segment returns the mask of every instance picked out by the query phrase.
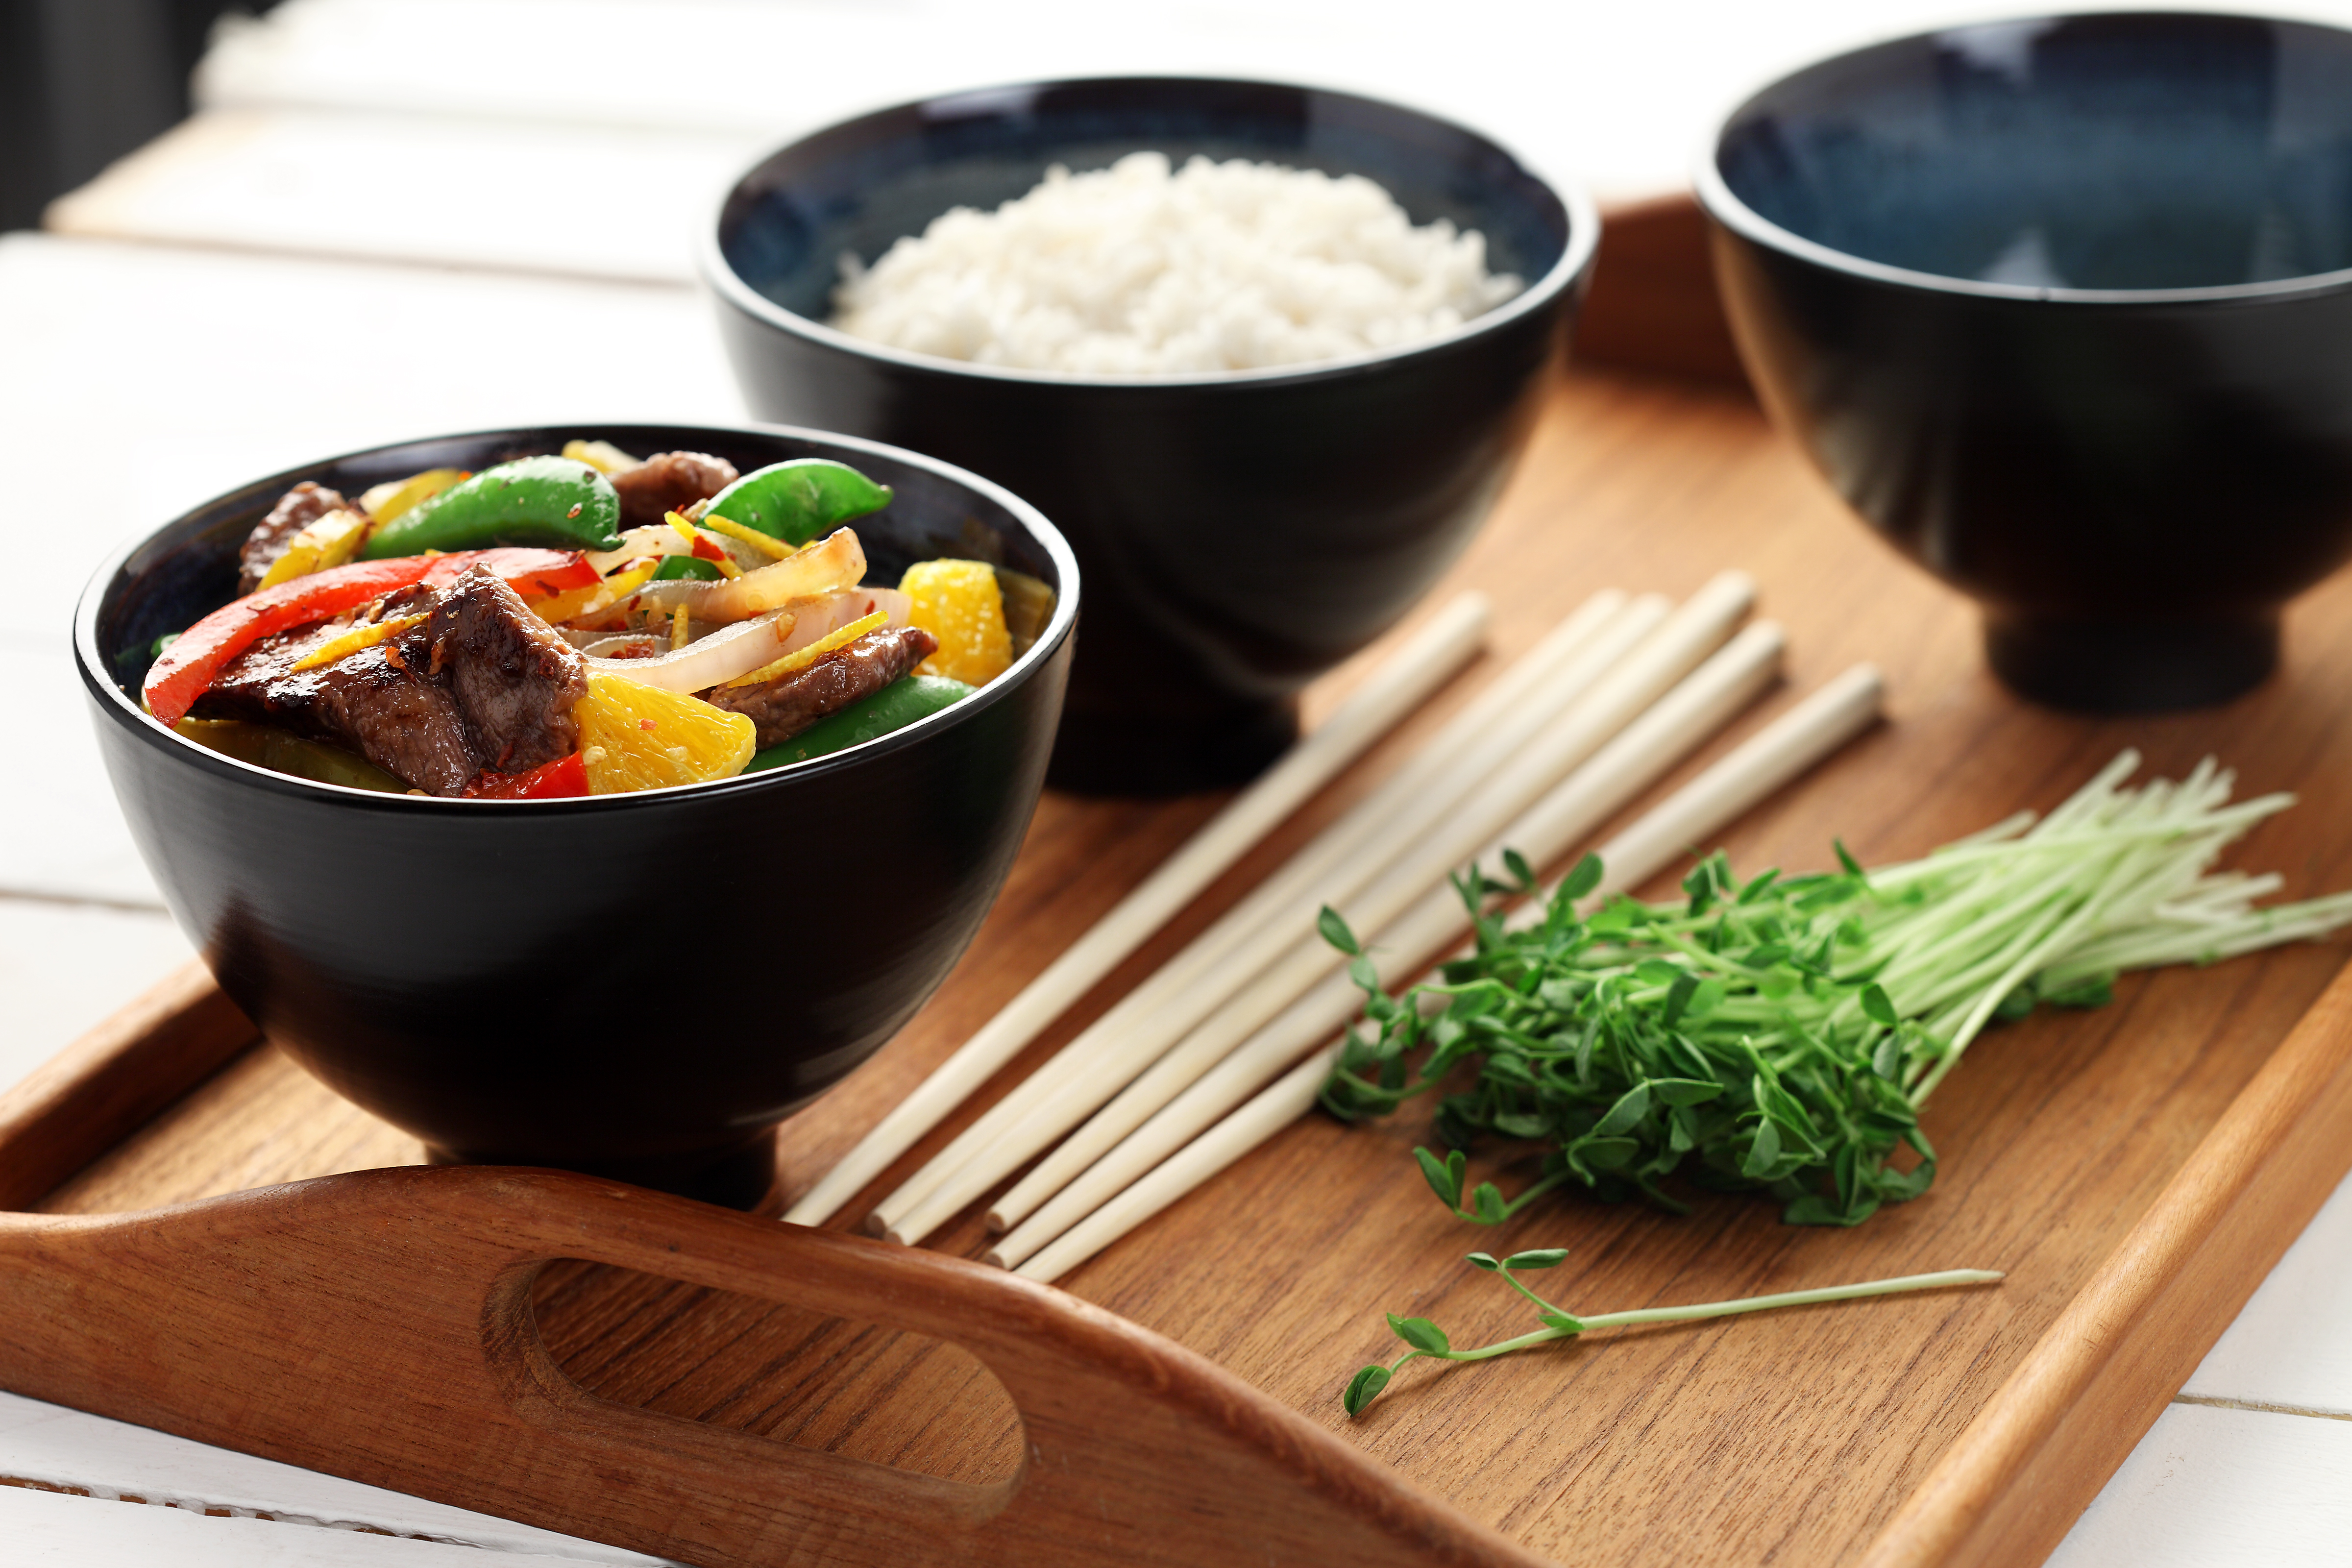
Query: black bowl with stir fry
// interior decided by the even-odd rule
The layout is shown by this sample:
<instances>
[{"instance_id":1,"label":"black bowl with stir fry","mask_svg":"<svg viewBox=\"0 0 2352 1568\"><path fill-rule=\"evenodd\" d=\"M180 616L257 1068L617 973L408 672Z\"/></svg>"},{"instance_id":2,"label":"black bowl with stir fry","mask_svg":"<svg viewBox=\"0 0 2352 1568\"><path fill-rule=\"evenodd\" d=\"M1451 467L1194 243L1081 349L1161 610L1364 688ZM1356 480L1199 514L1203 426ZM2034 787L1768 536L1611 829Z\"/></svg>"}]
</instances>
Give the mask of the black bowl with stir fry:
<instances>
[{"instance_id":1,"label":"black bowl with stir fry","mask_svg":"<svg viewBox=\"0 0 2352 1568\"><path fill-rule=\"evenodd\" d=\"M173 521L103 567L77 610L76 647L107 765L136 840L174 913L232 998L278 1043L341 1093L421 1138L436 1160L564 1166L747 1205L770 1184L774 1123L856 1067L905 1022L954 965L1002 885L1037 799L1063 700L1077 599L1076 567L1060 534L1018 498L948 465L882 446L780 427L589 426L477 433L344 455L258 481Z\"/></svg>"}]
</instances>

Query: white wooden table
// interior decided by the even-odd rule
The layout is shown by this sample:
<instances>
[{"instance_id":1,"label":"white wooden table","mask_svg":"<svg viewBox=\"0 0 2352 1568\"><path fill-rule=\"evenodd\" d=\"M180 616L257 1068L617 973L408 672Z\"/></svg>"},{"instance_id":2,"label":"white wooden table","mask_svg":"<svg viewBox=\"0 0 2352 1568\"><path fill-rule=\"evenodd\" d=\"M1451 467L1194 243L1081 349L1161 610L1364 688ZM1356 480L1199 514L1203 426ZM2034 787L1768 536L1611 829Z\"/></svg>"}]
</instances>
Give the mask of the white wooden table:
<instances>
[{"instance_id":1,"label":"white wooden table","mask_svg":"<svg viewBox=\"0 0 2352 1568\"><path fill-rule=\"evenodd\" d=\"M1749 81L1862 37L1949 17L1951 6L1821 0L1798 7L1494 3L1441 32L1427 5L1286 0L1147 9L1020 0L966 9L910 0L761 5L631 0L296 0L222 42L198 79L207 112L58 206L52 226L91 237L0 238L0 429L6 432L5 523L48 584L0 620L0 678L20 722L0 777L0 1084L13 1080L187 955L112 805L68 653L67 614L88 573L119 540L251 476L344 448L471 426L627 420L729 421L743 415L688 266L691 228L727 174L763 142L866 105L990 79L1143 68L1315 79L1451 110L1616 195L1673 184L1713 110ZM2352 1191L2345 1189L2297 1244L2053 1560L2063 1568L2225 1568L2352 1562ZM646 1563L635 1555L0 1394L0 1563L459 1566L489 1551L558 1561ZM436 351L481 330L509 345L510 372L493 378L446 372ZM555 226L585 195L608 199L630 222Z\"/></svg>"}]
</instances>

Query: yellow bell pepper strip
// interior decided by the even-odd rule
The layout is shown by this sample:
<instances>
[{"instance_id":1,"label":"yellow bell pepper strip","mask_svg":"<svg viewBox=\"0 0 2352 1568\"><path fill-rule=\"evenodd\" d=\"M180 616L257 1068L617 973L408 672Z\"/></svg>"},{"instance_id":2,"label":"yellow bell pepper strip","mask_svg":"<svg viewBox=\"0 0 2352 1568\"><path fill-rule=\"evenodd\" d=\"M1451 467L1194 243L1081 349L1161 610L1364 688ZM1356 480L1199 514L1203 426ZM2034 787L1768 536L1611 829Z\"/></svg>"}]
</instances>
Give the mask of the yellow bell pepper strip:
<instances>
[{"instance_id":1,"label":"yellow bell pepper strip","mask_svg":"<svg viewBox=\"0 0 2352 1568\"><path fill-rule=\"evenodd\" d=\"M347 508L330 511L299 531L257 585L261 588L274 587L279 583L345 563L353 557L373 524L368 517Z\"/></svg>"},{"instance_id":2,"label":"yellow bell pepper strip","mask_svg":"<svg viewBox=\"0 0 2352 1568\"><path fill-rule=\"evenodd\" d=\"M795 547L723 516L707 514L693 523L704 531L717 532L748 545L773 559L780 560L795 553Z\"/></svg>"},{"instance_id":3,"label":"yellow bell pepper strip","mask_svg":"<svg viewBox=\"0 0 2352 1568\"><path fill-rule=\"evenodd\" d=\"M454 468L436 468L371 488L360 497L360 508L379 525L388 523L448 489L471 477L469 471Z\"/></svg>"},{"instance_id":4,"label":"yellow bell pepper strip","mask_svg":"<svg viewBox=\"0 0 2352 1568\"><path fill-rule=\"evenodd\" d=\"M176 724L225 666L260 638L332 616L417 582L440 586L478 563L488 566L524 595L556 593L594 574L577 552L514 549L353 563L256 591L204 616L164 650L149 670L142 691L150 711L167 725Z\"/></svg>"},{"instance_id":5,"label":"yellow bell pepper strip","mask_svg":"<svg viewBox=\"0 0 2352 1568\"><path fill-rule=\"evenodd\" d=\"M604 440L584 440L575 438L565 443L561 455L566 458L585 463L608 476L628 472L644 466L643 461Z\"/></svg>"},{"instance_id":6,"label":"yellow bell pepper strip","mask_svg":"<svg viewBox=\"0 0 2352 1568\"><path fill-rule=\"evenodd\" d=\"M393 617L357 627L331 639L290 666L291 672L300 672L328 665L420 625L431 617L429 612Z\"/></svg>"}]
</instances>

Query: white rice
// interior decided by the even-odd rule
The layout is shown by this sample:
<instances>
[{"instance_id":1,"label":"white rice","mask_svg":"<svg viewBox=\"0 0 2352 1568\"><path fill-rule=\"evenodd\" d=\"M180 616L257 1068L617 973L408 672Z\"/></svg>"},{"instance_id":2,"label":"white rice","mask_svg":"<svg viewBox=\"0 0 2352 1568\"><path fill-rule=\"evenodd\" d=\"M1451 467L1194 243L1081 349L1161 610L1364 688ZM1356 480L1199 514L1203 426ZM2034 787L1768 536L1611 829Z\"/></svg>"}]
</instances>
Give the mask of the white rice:
<instances>
[{"instance_id":1,"label":"white rice","mask_svg":"<svg viewBox=\"0 0 2352 1568\"><path fill-rule=\"evenodd\" d=\"M1179 172L1161 153L1132 153L1106 170L1076 174L1056 165L1033 191L988 213L958 206L933 221L921 237L901 238L869 268L845 256L834 324L849 333L917 353L990 365L1119 377L1237 371L1309 363L1400 347L1446 332L1522 291L1521 279L1486 271L1484 236L1441 220L1417 228L1384 188L1364 177L1194 157Z\"/></svg>"}]
</instances>

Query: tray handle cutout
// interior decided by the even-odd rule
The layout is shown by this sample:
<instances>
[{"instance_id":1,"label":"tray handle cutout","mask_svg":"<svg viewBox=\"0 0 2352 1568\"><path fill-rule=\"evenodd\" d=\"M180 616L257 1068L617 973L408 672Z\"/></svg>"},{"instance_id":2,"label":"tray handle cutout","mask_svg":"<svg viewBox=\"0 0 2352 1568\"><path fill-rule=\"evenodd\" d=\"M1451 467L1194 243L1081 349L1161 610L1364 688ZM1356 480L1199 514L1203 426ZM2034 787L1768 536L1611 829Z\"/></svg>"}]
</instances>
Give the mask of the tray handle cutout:
<instances>
[{"instance_id":1,"label":"tray handle cutout","mask_svg":"<svg viewBox=\"0 0 2352 1568\"><path fill-rule=\"evenodd\" d=\"M453 1167L363 1172L242 1193L167 1210L108 1216L0 1215L0 1384L28 1395L709 1568L775 1563L1296 1563L1518 1565L1538 1561L1191 1352L1057 1290L952 1258L764 1220L638 1189L557 1173ZM1003 1385L1022 1416L1027 1449L1018 1475L990 1486L949 1480L604 1400L580 1387L547 1353L530 1310L531 1279L555 1258L585 1259L950 1341L972 1353Z\"/></svg>"}]
</instances>

